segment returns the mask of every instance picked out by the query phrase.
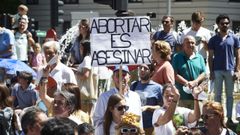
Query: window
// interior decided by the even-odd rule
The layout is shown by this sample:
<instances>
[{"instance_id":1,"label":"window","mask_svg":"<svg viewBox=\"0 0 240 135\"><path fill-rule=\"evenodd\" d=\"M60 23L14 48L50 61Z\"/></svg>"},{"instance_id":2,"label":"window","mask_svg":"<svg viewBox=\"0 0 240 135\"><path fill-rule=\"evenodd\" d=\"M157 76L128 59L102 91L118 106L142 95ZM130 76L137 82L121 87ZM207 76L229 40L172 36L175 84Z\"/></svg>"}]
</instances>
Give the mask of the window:
<instances>
[{"instance_id":1,"label":"window","mask_svg":"<svg viewBox=\"0 0 240 135\"><path fill-rule=\"evenodd\" d=\"M240 32L240 21L232 21L232 30L235 32L233 33L237 33Z\"/></svg>"},{"instance_id":2,"label":"window","mask_svg":"<svg viewBox=\"0 0 240 135\"><path fill-rule=\"evenodd\" d=\"M26 4L31 5L35 5L39 4L39 0L26 0Z\"/></svg>"},{"instance_id":3,"label":"window","mask_svg":"<svg viewBox=\"0 0 240 135\"><path fill-rule=\"evenodd\" d=\"M240 2L240 0L229 0L229 2Z\"/></svg>"},{"instance_id":4,"label":"window","mask_svg":"<svg viewBox=\"0 0 240 135\"><path fill-rule=\"evenodd\" d=\"M144 1L140 0L129 0L129 3L142 3Z\"/></svg>"},{"instance_id":5,"label":"window","mask_svg":"<svg viewBox=\"0 0 240 135\"><path fill-rule=\"evenodd\" d=\"M191 2L193 0L174 0L177 2Z\"/></svg>"},{"instance_id":6,"label":"window","mask_svg":"<svg viewBox=\"0 0 240 135\"><path fill-rule=\"evenodd\" d=\"M64 4L79 4L79 0L63 0Z\"/></svg>"},{"instance_id":7,"label":"window","mask_svg":"<svg viewBox=\"0 0 240 135\"><path fill-rule=\"evenodd\" d=\"M178 31L182 31L187 28L191 27L191 21L190 20L176 20L176 24L175 25L176 29L175 29L178 33ZM185 21L183 22L181 21ZM185 22L185 24L183 23ZM182 27L184 28L181 28Z\"/></svg>"}]
</instances>

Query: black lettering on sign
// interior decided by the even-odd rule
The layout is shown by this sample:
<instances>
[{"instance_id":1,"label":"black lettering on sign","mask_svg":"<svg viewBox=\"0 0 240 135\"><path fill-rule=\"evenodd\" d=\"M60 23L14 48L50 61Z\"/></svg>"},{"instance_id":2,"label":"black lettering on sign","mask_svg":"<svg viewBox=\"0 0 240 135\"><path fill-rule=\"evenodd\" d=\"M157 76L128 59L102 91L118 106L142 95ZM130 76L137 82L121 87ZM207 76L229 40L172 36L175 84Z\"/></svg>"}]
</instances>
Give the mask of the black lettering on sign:
<instances>
[{"instance_id":1,"label":"black lettering on sign","mask_svg":"<svg viewBox=\"0 0 240 135\"><path fill-rule=\"evenodd\" d=\"M130 34L126 33L122 33L124 34L111 34L111 48L128 48L133 44L127 39L130 39ZM118 43L119 42L116 42L116 39L121 41L122 42L120 46Z\"/></svg>"},{"instance_id":2,"label":"black lettering on sign","mask_svg":"<svg viewBox=\"0 0 240 135\"><path fill-rule=\"evenodd\" d=\"M102 34L106 33L110 34L115 33L125 33L140 32L144 31L151 32L151 24L149 19L145 17L141 17L143 18L106 18L93 19L92 22L90 32L95 31L98 33L96 34Z\"/></svg>"},{"instance_id":3,"label":"black lettering on sign","mask_svg":"<svg viewBox=\"0 0 240 135\"><path fill-rule=\"evenodd\" d=\"M123 64L130 64L131 61L131 65L132 64L138 64L138 61L140 61L143 63L150 63L151 61L150 54L151 56L151 50L147 49L136 49L132 51L124 49L125 50L102 50L97 52L93 52L92 59L92 64L95 63L96 63L99 65L106 65ZM123 56L123 58L120 57ZM133 60L134 63L132 63ZM114 57L109 57L112 56ZM112 61L114 62L111 62Z\"/></svg>"}]
</instances>

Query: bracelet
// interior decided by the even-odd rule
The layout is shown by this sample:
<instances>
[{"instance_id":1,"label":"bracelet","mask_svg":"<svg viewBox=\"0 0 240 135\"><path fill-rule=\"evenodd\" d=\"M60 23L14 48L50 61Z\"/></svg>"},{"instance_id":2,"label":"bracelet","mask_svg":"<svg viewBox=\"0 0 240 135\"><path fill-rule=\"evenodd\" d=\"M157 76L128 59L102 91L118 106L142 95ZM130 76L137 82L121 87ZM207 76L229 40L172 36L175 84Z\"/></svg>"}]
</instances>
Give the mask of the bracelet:
<instances>
[{"instance_id":1,"label":"bracelet","mask_svg":"<svg viewBox=\"0 0 240 135\"><path fill-rule=\"evenodd\" d=\"M194 101L201 101L199 100L194 98Z\"/></svg>"}]
</instances>

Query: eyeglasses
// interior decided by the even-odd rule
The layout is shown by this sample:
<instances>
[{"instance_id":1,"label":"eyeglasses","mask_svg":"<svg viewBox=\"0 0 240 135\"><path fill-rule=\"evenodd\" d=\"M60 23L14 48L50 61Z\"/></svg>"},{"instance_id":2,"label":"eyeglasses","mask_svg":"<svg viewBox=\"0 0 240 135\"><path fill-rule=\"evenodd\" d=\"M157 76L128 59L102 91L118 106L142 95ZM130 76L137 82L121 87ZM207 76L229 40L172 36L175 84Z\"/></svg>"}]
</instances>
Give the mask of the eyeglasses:
<instances>
[{"instance_id":1,"label":"eyeglasses","mask_svg":"<svg viewBox=\"0 0 240 135\"><path fill-rule=\"evenodd\" d=\"M224 25L229 25L229 22L223 22L219 24L223 26Z\"/></svg>"},{"instance_id":2,"label":"eyeglasses","mask_svg":"<svg viewBox=\"0 0 240 135\"><path fill-rule=\"evenodd\" d=\"M118 111L124 111L122 110L127 111L129 108L129 106L123 105L119 106L116 107Z\"/></svg>"},{"instance_id":3,"label":"eyeglasses","mask_svg":"<svg viewBox=\"0 0 240 135\"><path fill-rule=\"evenodd\" d=\"M136 128L121 128L120 131L122 133L137 133L138 131L138 129Z\"/></svg>"},{"instance_id":4,"label":"eyeglasses","mask_svg":"<svg viewBox=\"0 0 240 135\"><path fill-rule=\"evenodd\" d=\"M171 22L169 21L162 21L162 24L169 24Z\"/></svg>"},{"instance_id":5,"label":"eyeglasses","mask_svg":"<svg viewBox=\"0 0 240 135\"><path fill-rule=\"evenodd\" d=\"M216 114L214 112L213 114L209 114L201 115L201 118L204 120L206 120L210 118L210 117L214 117Z\"/></svg>"}]
</instances>

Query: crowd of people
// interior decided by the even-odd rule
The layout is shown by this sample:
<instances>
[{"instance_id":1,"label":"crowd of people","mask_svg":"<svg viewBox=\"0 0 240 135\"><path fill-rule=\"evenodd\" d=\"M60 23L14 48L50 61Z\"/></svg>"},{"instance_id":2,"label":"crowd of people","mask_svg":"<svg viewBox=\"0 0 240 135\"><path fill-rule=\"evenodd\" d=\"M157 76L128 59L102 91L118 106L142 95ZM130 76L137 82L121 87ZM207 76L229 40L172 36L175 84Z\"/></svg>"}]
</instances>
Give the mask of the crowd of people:
<instances>
[{"instance_id":1,"label":"crowd of people","mask_svg":"<svg viewBox=\"0 0 240 135\"><path fill-rule=\"evenodd\" d=\"M0 59L16 59L29 65L37 73L36 77L26 71L19 71L14 75L6 75L6 69L1 69L0 78L2 82L0 85L0 135L7 135L17 134L26 135L63 135L67 134L72 135L147 135L236 135L228 126L234 123L232 119L234 81L240 79L240 49L239 38L231 32L229 30L231 19L226 15L221 15L217 16L216 21L218 28L214 34L202 26L205 18L201 11L197 11L192 14L191 19L192 23L191 27L185 30L179 35L173 30L174 18L171 16L163 16L162 19L163 30L151 34L151 49L152 53L151 57L152 63L148 64L139 64L135 70L137 70L137 80L130 80L133 73L127 65L116 65L112 68L100 68L91 66L91 54L90 29L88 19L82 19L79 23L79 34L76 39L72 42L68 64L63 63L59 54L60 46L59 41L46 41L42 44L36 43L32 37L31 33L27 31L28 24L27 15L28 8L24 5L20 5L18 11L22 13L16 16L13 30L9 30L0 25ZM214 101L207 99L199 98L202 93L209 94L211 81L214 82ZM111 77L106 78L104 82L112 86L104 85L106 90L102 90L102 82L99 81L102 74L110 74ZM222 98L223 87L226 94L226 107L227 113L225 116L221 96Z\"/></svg>"}]
</instances>

